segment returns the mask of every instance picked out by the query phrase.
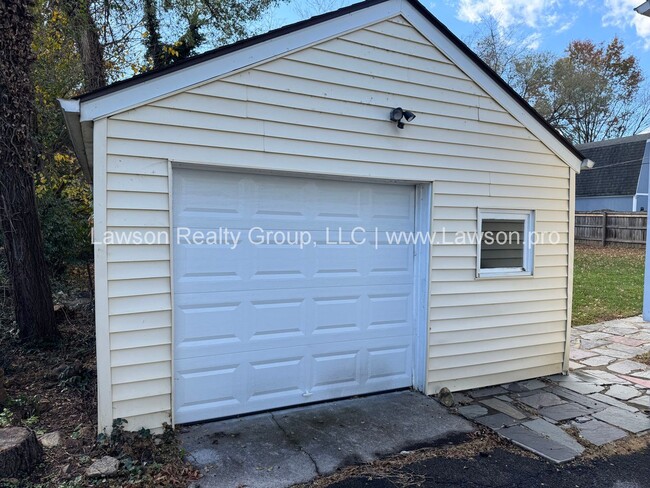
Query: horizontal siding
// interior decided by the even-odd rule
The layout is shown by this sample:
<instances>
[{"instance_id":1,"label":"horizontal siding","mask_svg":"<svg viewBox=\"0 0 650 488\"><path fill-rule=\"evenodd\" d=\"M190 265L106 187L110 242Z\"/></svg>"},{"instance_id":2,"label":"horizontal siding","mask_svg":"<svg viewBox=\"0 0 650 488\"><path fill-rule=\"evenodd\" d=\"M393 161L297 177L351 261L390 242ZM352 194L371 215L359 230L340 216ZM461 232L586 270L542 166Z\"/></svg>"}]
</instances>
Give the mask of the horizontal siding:
<instances>
[{"instance_id":1,"label":"horizontal siding","mask_svg":"<svg viewBox=\"0 0 650 488\"><path fill-rule=\"evenodd\" d=\"M431 251L428 394L444 386L457 390L560 372L562 365L567 309L569 206L569 169L562 161L402 18L396 18L260 65L111 117L107 127L107 220L109 231L158 233L170 227L168 159L180 162L230 167L434 182L432 231L471 233L477 229L477 207L535 210L537 231L558 233L559 242L536 245L534 276L514 279L476 279L476 244L433 244ZM114 415L129 419L129 428L158 426L170 416L172 381L172 286L170 268L171 250L169 244L110 243L107 247L109 315ZM396 105L413 110L418 117L402 131L386 119Z\"/></svg>"}]
</instances>

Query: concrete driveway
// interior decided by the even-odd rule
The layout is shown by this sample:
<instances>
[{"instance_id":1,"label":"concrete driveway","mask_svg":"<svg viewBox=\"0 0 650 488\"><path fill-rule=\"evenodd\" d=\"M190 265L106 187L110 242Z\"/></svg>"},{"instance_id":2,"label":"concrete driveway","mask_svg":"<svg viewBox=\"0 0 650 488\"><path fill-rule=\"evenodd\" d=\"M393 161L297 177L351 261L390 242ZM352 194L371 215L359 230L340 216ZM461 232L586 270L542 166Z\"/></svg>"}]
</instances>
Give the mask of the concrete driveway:
<instances>
[{"instance_id":1,"label":"concrete driveway","mask_svg":"<svg viewBox=\"0 0 650 488\"><path fill-rule=\"evenodd\" d=\"M204 476L197 484L202 487L223 487L279 488L310 481L318 476L330 474L344 466L368 462L402 451L431 446L448 441L457 441L477 429L472 423L451 413L432 399L416 392L401 391L266 413L186 427L181 434L181 441L191 461L202 470Z\"/></svg>"}]
</instances>

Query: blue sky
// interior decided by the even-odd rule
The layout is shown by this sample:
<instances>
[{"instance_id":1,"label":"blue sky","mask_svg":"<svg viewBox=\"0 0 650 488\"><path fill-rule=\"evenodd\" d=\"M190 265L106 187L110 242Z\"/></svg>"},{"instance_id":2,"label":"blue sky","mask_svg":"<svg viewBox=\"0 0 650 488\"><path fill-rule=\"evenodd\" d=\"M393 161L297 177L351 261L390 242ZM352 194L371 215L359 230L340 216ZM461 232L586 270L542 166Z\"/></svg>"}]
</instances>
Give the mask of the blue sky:
<instances>
[{"instance_id":1,"label":"blue sky","mask_svg":"<svg viewBox=\"0 0 650 488\"><path fill-rule=\"evenodd\" d=\"M560 54L570 41L576 39L590 39L596 42L609 42L616 34L623 40L628 52L637 56L648 78L650 78L650 18L639 15L633 9L644 0L433 0L423 0L424 5L431 11L459 37L465 40L475 32L481 17L493 16L502 28L520 30L521 36L529 40L531 47L542 50L548 50ZM293 0L273 11L273 23L286 24L317 13L321 9L331 10L354 2L350 0Z\"/></svg>"}]
</instances>

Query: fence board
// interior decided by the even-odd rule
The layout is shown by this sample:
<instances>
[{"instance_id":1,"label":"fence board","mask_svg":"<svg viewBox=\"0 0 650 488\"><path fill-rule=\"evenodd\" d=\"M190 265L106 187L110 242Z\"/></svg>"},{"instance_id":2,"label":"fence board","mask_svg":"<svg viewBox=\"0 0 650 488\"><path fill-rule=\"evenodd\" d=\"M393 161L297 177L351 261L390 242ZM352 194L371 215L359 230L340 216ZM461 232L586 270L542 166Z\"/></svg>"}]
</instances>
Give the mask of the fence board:
<instances>
[{"instance_id":1,"label":"fence board","mask_svg":"<svg viewBox=\"0 0 650 488\"><path fill-rule=\"evenodd\" d=\"M645 245L647 228L647 212L583 212L575 214L575 242L595 244L602 246L612 243L616 243L641 246Z\"/></svg>"}]
</instances>

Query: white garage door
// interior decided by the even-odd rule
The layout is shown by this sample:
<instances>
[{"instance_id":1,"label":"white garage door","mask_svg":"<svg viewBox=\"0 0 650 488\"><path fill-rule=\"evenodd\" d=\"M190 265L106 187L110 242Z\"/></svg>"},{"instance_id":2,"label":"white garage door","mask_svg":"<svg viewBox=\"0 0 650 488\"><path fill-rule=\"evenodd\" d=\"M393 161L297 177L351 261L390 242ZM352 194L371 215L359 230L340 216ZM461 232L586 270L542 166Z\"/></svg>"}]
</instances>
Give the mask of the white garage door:
<instances>
[{"instance_id":1,"label":"white garage door","mask_svg":"<svg viewBox=\"0 0 650 488\"><path fill-rule=\"evenodd\" d=\"M414 227L415 187L180 169L174 171L173 201L175 238L174 253L175 347L175 410L177 423L190 422L413 385L414 298L413 245L387 245L386 232L412 231ZM313 239L308 245L280 244L283 237L295 242L296 231L303 231L303 242ZM358 228L354 239L367 241L360 245L349 244L353 228ZM265 231L282 231L261 243ZM235 246L232 234L241 233Z\"/></svg>"}]
</instances>

